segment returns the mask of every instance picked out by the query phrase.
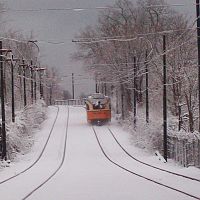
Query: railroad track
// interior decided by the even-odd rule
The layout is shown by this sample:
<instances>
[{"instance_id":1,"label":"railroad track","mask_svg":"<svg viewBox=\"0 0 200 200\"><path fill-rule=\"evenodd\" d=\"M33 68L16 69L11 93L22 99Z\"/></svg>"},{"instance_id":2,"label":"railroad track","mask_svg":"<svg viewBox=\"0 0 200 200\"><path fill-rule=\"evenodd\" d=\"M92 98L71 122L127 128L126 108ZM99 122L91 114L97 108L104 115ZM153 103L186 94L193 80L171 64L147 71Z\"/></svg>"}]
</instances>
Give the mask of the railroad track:
<instances>
[{"instance_id":1,"label":"railroad track","mask_svg":"<svg viewBox=\"0 0 200 200\"><path fill-rule=\"evenodd\" d=\"M142 161L133 156L124 148L116 137L112 130L108 127L108 129L110 133L114 139L115 141L124 152L132 159L140 163L155 169L177 176L187 179L195 181L200 183L200 179L199 179L192 177L177 173L171 171L158 167L155 166L148 163Z\"/></svg>"},{"instance_id":2,"label":"railroad track","mask_svg":"<svg viewBox=\"0 0 200 200\"><path fill-rule=\"evenodd\" d=\"M35 161L29 166L20 172L16 173L15 175L11 176L10 177L5 179L2 181L0 181L0 186L5 183L23 174L29 170L36 165L41 158L44 152L49 141L53 130L58 117L59 111L59 107L55 106L57 108L56 115L53 121L52 126L49 133L46 141L43 147L41 152Z\"/></svg>"},{"instance_id":3,"label":"railroad track","mask_svg":"<svg viewBox=\"0 0 200 200\"><path fill-rule=\"evenodd\" d=\"M1 193L6 194L5 199L16 199L20 200L27 199L44 185L52 178L53 178L58 171L59 171L63 164L65 157L66 146L67 138L68 123L69 115L69 109L67 106L67 117L66 124L63 124L63 128L66 128L66 131L63 131L62 138L64 139L58 140L57 145L59 146L56 148L60 148L60 146L61 142L63 147L62 150L61 159L58 160L60 161L56 161L56 165L55 168L50 168L52 169L48 170L47 174L42 176L40 179L36 179L36 182L33 184L31 183L34 178L33 174L34 175L33 171L37 172L40 168L39 163L41 165L42 169L45 169L43 164L42 166L42 159L44 164L45 154L49 155L48 150L50 144L49 143L53 144L56 142L50 138L56 135L56 127L59 127L59 120L57 119L61 119L62 115L58 114L61 112L58 106L57 108L57 112L52 127L42 151L37 159L34 163L24 170L18 173L14 176L10 177L5 180L1 181L0 185L0 189ZM20 188L14 192L16 193L12 194L6 193L8 187ZM29 181L27 186L23 184L21 186L20 182L26 180L28 176ZM65 114L65 111L64 113L62 109L62 113ZM62 119L65 121L63 118Z\"/></svg>"},{"instance_id":4,"label":"railroad track","mask_svg":"<svg viewBox=\"0 0 200 200\"><path fill-rule=\"evenodd\" d=\"M105 140L109 138L105 137L104 139L101 139L99 138L103 136L100 134L98 134L97 130L92 126L96 139L101 150L105 157L114 165L131 174L151 182L153 183L161 186L174 191L181 194L191 198L200 200L200 195L198 196L197 194L193 194L193 192L187 192L181 189L179 189L175 186L171 186L171 185L167 183L162 183L164 182L156 179L157 178L152 178L151 176L145 175L142 173L135 170L130 167L133 163L129 166L127 167L124 163L120 164L120 161L116 161L115 162L116 158L113 159L112 157L112 153L108 152L108 149L109 147L105 145ZM138 163L142 166L149 167L153 169L151 170L156 170L161 172L162 173L167 173L174 177L175 175L176 177L177 178L186 179L186 181L195 182L200 188L199 180L191 177L186 176L172 172L154 166L141 161L137 159L131 155L124 149L115 136L112 131L108 128L107 127L104 131L108 130L107 131L112 134L111 135L112 140L115 140L114 143L117 144L124 153L129 156L129 160L130 160L130 156L134 162L138 164ZM189 182L188 185L190 184Z\"/></svg>"},{"instance_id":5,"label":"railroad track","mask_svg":"<svg viewBox=\"0 0 200 200\"><path fill-rule=\"evenodd\" d=\"M63 152L61 161L57 167L47 178L31 191L22 198L22 200L26 200L27 199L37 191L48 182L54 177L61 168L62 167L65 160L66 151L68 130L69 118L69 108L67 105L67 113L66 128L64 142Z\"/></svg>"}]
</instances>

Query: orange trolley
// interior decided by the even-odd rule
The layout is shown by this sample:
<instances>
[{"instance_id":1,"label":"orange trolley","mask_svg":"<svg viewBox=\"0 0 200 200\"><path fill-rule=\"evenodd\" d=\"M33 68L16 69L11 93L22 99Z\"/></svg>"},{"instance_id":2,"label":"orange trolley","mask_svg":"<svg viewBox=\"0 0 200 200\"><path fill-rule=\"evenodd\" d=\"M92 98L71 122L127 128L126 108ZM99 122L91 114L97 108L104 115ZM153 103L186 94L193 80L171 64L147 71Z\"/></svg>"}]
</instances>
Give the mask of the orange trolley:
<instances>
[{"instance_id":1,"label":"orange trolley","mask_svg":"<svg viewBox=\"0 0 200 200\"><path fill-rule=\"evenodd\" d=\"M95 93L88 97L85 102L86 103L87 119L88 122L94 124L101 125L106 122L111 121L111 105L110 98L100 93Z\"/></svg>"}]
</instances>

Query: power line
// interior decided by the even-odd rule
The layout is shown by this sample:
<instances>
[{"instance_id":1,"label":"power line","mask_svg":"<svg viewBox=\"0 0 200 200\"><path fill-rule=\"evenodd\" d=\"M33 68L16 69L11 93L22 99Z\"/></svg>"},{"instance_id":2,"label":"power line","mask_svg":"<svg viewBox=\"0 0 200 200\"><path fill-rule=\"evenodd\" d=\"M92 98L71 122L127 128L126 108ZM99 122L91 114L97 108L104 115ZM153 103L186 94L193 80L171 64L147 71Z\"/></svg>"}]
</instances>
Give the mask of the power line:
<instances>
[{"instance_id":1,"label":"power line","mask_svg":"<svg viewBox=\"0 0 200 200\"><path fill-rule=\"evenodd\" d=\"M122 36L124 35L113 37L104 37L100 38L102 37L97 38L99 37L93 38L78 38L77 40L73 39L72 42L79 43L84 43L82 44L87 43L85 44L90 43L106 42L109 41L120 41L118 42L122 41L122 42L135 40L138 39L143 36L156 35L170 34L171 33L183 31L192 30L196 30L196 28L188 28L184 29L174 29L163 31L157 32L141 33L137 33L134 35ZM85 40L92 40L90 41L83 41ZM134 36L134 38L128 38L131 37Z\"/></svg>"},{"instance_id":2,"label":"power line","mask_svg":"<svg viewBox=\"0 0 200 200\"><path fill-rule=\"evenodd\" d=\"M131 62L126 62L122 63L98 63L100 64L96 63L88 65L84 65L83 67L87 67L100 66L107 66L122 65L132 65L135 63ZM179 45L176 46L171 48L172 49L168 49L166 52L166 54L169 53L174 50L190 42L192 38L190 38L190 40L184 42ZM146 63L149 64L153 61L156 60L161 56L163 56L163 53L161 53L157 55ZM144 64L144 62L137 62L137 64Z\"/></svg>"},{"instance_id":3,"label":"power line","mask_svg":"<svg viewBox=\"0 0 200 200\"><path fill-rule=\"evenodd\" d=\"M171 33L183 31L196 30L195 28L192 28L197 19L195 19L193 23L191 28L179 29L173 29L162 31L157 32L141 33L137 33L133 35L122 35L103 37L97 37L85 38L67 39L69 42L80 43L96 43L101 42L114 41L125 42L132 41L144 36L155 35L171 34ZM64 41L55 41L41 40L37 40L38 43L43 43L55 45L62 45L66 43L66 40ZM13 42L28 44L26 43L30 40L21 40L14 38L4 37L0 36L0 39L2 40L6 40L15 41ZM91 41L86 41L89 40Z\"/></svg>"},{"instance_id":4,"label":"power line","mask_svg":"<svg viewBox=\"0 0 200 200\"><path fill-rule=\"evenodd\" d=\"M120 10L120 8L111 6L106 6L102 7L79 7L69 8L71 7L67 8L48 8L32 9L14 9L8 8L9 9L4 9L0 12L36 12L51 11L49 12L54 11L71 11L80 12L90 10L110 10L108 9Z\"/></svg>"},{"instance_id":5,"label":"power line","mask_svg":"<svg viewBox=\"0 0 200 200\"><path fill-rule=\"evenodd\" d=\"M1 12L41 12L46 11L50 12L55 11L68 11L81 12L91 10L121 10L121 8L113 6L98 6L96 7L75 7L57 8L49 8L29 9L14 9L10 8L1 10ZM180 4L176 3L178 4L157 4L153 5L153 4L142 6L144 8L148 8L165 7L183 7L194 6L197 4L193 3L188 3Z\"/></svg>"}]
</instances>

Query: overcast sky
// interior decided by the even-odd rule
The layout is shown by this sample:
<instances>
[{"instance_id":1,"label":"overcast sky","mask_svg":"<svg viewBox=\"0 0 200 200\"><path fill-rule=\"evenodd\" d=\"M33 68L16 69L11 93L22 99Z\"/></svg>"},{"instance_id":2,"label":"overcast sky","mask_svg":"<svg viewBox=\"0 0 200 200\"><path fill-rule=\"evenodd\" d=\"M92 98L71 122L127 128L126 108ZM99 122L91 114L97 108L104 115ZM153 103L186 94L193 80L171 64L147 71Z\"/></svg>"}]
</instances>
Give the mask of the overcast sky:
<instances>
[{"instance_id":1,"label":"overcast sky","mask_svg":"<svg viewBox=\"0 0 200 200\"><path fill-rule=\"evenodd\" d=\"M32 30L36 40L45 42L38 43L42 57L42 62L47 64L52 67L57 67L61 71L63 75L71 75L72 71L75 75L82 74L80 64L71 61L70 54L74 52L75 48L75 44L71 42L75 34L77 33L86 26L91 24L95 24L98 15L96 10L88 10L80 12L70 11L60 11L26 12L9 12L5 15L8 22L8 27L12 27L14 29L21 30L25 34L29 36ZM6 8L17 9L27 9L50 8L58 8L81 7L98 7L102 6L111 5L116 1L114 0L4 0ZM189 0L167 0L168 3L175 4L185 4L185 6L176 6L176 9L179 11L189 15L191 18L195 18L195 6L191 4L196 2L195 1ZM80 94L82 91L86 93L90 92L94 92L94 88L94 83L92 82L77 80L76 94ZM46 43L49 41L56 42L64 42L64 44L56 45ZM70 79L67 81L69 82L65 82L69 91L71 90ZM91 84L93 85L92 87L89 87ZM135 3L135 0L131 1Z\"/></svg>"}]
</instances>

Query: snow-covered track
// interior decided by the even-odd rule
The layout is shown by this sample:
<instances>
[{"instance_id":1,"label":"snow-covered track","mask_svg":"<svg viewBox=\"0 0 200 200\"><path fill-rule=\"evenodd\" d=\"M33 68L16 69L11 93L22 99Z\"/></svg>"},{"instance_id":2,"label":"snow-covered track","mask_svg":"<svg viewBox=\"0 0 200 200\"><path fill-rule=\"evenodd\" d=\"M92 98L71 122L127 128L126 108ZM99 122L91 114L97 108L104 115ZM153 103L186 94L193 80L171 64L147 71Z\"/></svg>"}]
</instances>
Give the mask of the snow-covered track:
<instances>
[{"instance_id":1,"label":"snow-covered track","mask_svg":"<svg viewBox=\"0 0 200 200\"><path fill-rule=\"evenodd\" d=\"M155 166L148 163L142 161L133 156L122 146L117 138L111 129L108 126L108 129L110 133L116 142L123 151L132 159L140 163L155 169L177 176L187 179L194 181L200 182L200 179L199 179L192 177L177 173L171 171L158 167Z\"/></svg>"},{"instance_id":2,"label":"snow-covered track","mask_svg":"<svg viewBox=\"0 0 200 200\"><path fill-rule=\"evenodd\" d=\"M46 141L42 149L42 150L36 160L29 166L20 172L16 173L15 175L11 176L10 177L5 179L2 181L0 181L0 185L1 185L23 174L29 170L38 163L38 162L41 158L44 152L49 141L53 130L58 117L59 111L59 107L57 106L53 106L57 108L56 113L54 120L52 124L52 126L49 133Z\"/></svg>"},{"instance_id":3,"label":"snow-covered track","mask_svg":"<svg viewBox=\"0 0 200 200\"><path fill-rule=\"evenodd\" d=\"M67 141L68 130L69 118L69 106L67 106L67 113L66 128L64 141L64 145L63 150L62 157L61 161L56 169L41 183L25 196L21 199L23 200L27 199L38 190L54 177L61 168L62 167L65 160L66 151Z\"/></svg>"},{"instance_id":4,"label":"snow-covered track","mask_svg":"<svg viewBox=\"0 0 200 200\"><path fill-rule=\"evenodd\" d=\"M122 164L118 164L120 163L113 160L108 154L103 146L103 145L100 139L99 140L99 135L93 125L92 128L94 132L97 142L102 152L109 162L110 162L116 166L129 173L136 176L161 186L174 191L191 198L200 200L200 195L199 197L190 193L184 191L168 185L161 182L157 181L152 178L150 178L135 171L136 170L131 170L126 167L125 168Z\"/></svg>"}]
</instances>

